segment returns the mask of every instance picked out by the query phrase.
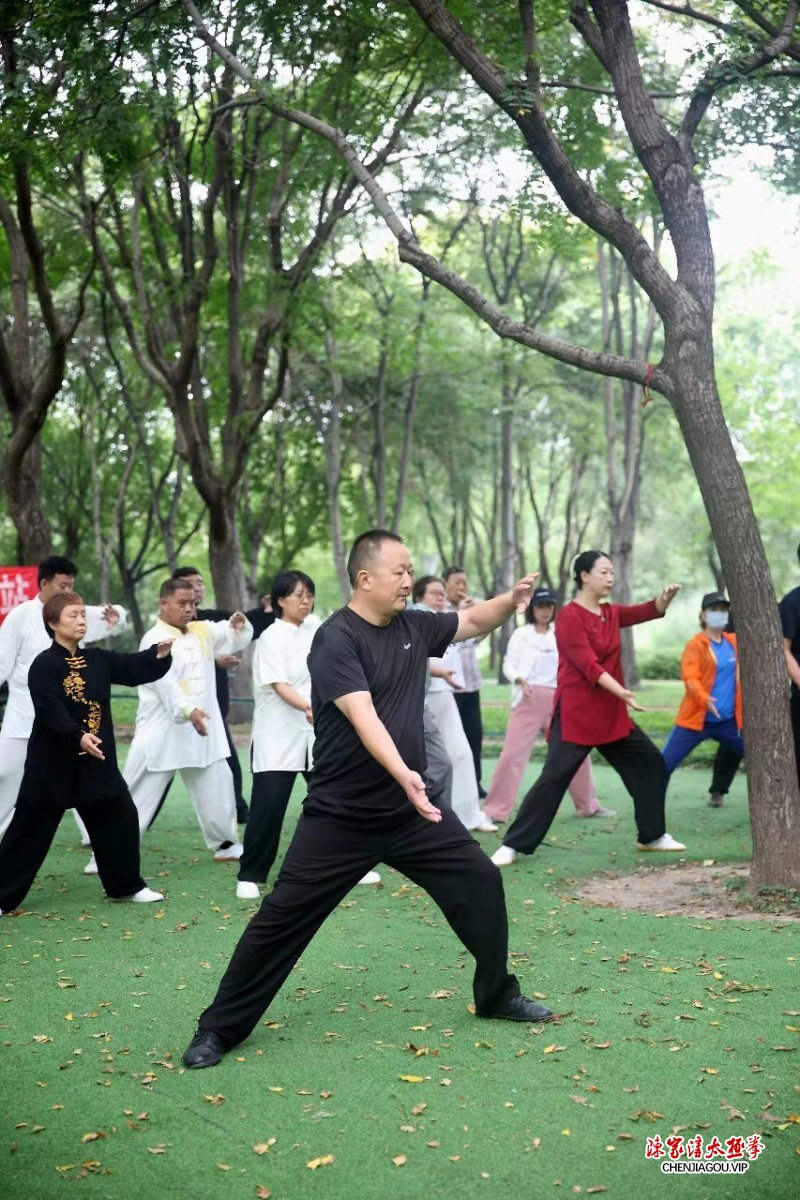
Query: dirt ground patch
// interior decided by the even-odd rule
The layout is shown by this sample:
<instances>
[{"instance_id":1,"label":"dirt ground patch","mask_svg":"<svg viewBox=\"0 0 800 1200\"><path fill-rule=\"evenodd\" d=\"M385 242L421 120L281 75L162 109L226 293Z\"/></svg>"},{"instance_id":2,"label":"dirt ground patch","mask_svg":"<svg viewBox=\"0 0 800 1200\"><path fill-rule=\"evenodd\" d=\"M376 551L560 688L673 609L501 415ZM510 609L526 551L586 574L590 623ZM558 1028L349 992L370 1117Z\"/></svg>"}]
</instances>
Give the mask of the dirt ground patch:
<instances>
[{"instance_id":1,"label":"dirt ground patch","mask_svg":"<svg viewBox=\"0 0 800 1200\"><path fill-rule=\"evenodd\" d=\"M725 886L725 880L747 877L748 867L716 866L673 867L641 868L632 874L623 876L600 875L588 880L576 893L578 898L606 907L622 910L644 912L667 916L688 916L696 918L734 918L738 920L799 920L798 915L792 912L754 911L738 905L736 899L739 894Z\"/></svg>"}]
</instances>

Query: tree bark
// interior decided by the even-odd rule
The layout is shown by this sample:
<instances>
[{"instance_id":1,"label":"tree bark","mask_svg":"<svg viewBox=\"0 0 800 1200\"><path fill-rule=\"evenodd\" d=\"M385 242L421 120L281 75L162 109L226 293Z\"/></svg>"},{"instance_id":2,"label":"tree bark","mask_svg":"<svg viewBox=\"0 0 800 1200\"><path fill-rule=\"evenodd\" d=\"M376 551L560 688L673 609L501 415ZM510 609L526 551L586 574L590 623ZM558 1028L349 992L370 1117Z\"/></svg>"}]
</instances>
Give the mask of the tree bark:
<instances>
[{"instance_id":1,"label":"tree bark","mask_svg":"<svg viewBox=\"0 0 800 1200\"><path fill-rule=\"evenodd\" d=\"M17 560L22 565L36 565L52 552L52 534L50 521L43 502L41 478L41 445L38 436L30 445L18 466L13 469L6 462L6 497L9 515L15 527Z\"/></svg>"}]
</instances>

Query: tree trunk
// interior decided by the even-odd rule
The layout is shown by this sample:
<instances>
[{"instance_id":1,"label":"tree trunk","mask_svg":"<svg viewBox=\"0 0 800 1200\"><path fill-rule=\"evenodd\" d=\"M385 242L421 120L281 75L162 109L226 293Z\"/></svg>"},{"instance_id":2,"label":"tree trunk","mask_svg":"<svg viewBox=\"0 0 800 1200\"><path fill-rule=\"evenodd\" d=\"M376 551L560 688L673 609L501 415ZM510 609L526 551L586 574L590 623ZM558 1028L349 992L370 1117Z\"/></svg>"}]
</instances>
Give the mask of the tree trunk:
<instances>
[{"instance_id":1,"label":"tree trunk","mask_svg":"<svg viewBox=\"0 0 800 1200\"><path fill-rule=\"evenodd\" d=\"M636 526L636 512L631 503L623 513L612 513L612 517L609 552L615 568L614 601L621 604L630 604L634 602L633 572L634 556L634 542ZM623 677L628 688L635 689L640 682L634 646L633 631L630 627L621 631Z\"/></svg>"},{"instance_id":2,"label":"tree trunk","mask_svg":"<svg viewBox=\"0 0 800 1200\"><path fill-rule=\"evenodd\" d=\"M236 611L244 606L245 587L244 567L238 535L235 497L222 495L213 505L209 505L209 563L213 584L216 607Z\"/></svg>"},{"instance_id":3,"label":"tree trunk","mask_svg":"<svg viewBox=\"0 0 800 1200\"><path fill-rule=\"evenodd\" d=\"M43 503L41 484L41 447L38 436L30 446L19 465L10 470L6 463L5 488L9 514L17 533L17 560L22 565L36 565L52 553L52 534L50 522Z\"/></svg>"},{"instance_id":4,"label":"tree trunk","mask_svg":"<svg viewBox=\"0 0 800 1200\"><path fill-rule=\"evenodd\" d=\"M500 592L510 590L514 585L516 549L515 524L513 452L513 395L507 379L507 369L504 369L503 406L501 414L500 511L500 551L498 565L498 579ZM510 637L516 625L516 618L513 614L500 628L497 646L498 664L498 683L504 682L502 663Z\"/></svg>"},{"instance_id":5,"label":"tree trunk","mask_svg":"<svg viewBox=\"0 0 800 1200\"><path fill-rule=\"evenodd\" d=\"M746 484L726 426L715 383L710 322L707 330L693 329L672 359L678 389L673 403L714 534L736 617L744 695L759 700L746 708L748 794L753 836L753 857L750 886L800 886L800 803L790 721L785 660L772 580Z\"/></svg>"}]
</instances>

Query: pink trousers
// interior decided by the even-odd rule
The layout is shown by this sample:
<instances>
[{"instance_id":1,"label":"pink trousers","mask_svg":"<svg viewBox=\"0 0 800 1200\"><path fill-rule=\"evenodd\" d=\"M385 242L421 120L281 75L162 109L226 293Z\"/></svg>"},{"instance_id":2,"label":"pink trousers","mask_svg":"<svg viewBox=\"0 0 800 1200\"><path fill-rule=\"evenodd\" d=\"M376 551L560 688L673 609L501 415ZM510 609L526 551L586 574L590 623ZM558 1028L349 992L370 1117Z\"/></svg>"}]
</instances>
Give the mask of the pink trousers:
<instances>
[{"instance_id":1,"label":"pink trousers","mask_svg":"<svg viewBox=\"0 0 800 1200\"><path fill-rule=\"evenodd\" d=\"M530 696L524 696L516 707L512 709L502 752L493 775L489 792L483 807L486 814L496 820L506 820L514 807L521 780L533 749L540 734L548 732L555 699L555 690L540 686L533 686ZM599 807L591 771L590 757L587 757L568 786L577 814L587 817Z\"/></svg>"}]
</instances>

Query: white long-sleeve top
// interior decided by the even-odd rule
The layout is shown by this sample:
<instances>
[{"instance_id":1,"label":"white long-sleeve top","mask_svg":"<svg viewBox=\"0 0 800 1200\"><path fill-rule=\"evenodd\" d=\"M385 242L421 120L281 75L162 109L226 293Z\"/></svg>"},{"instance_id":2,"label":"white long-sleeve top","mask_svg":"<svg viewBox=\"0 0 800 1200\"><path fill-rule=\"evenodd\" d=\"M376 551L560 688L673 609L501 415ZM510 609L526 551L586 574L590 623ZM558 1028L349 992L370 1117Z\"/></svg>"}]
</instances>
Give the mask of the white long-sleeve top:
<instances>
[{"instance_id":1,"label":"white long-sleeve top","mask_svg":"<svg viewBox=\"0 0 800 1200\"><path fill-rule=\"evenodd\" d=\"M311 767L314 732L303 712L291 706L279 696L274 683L286 683L310 704L311 684L307 661L313 637L320 623L311 616L298 626L285 619L276 620L262 635L257 642L253 660L253 685L255 704L252 731L252 768L254 772L275 771L302 771Z\"/></svg>"},{"instance_id":2,"label":"white long-sleeve top","mask_svg":"<svg viewBox=\"0 0 800 1200\"><path fill-rule=\"evenodd\" d=\"M8 681L9 697L0 733L4 737L28 739L31 734L34 717L34 710L28 687L28 673L33 659L52 645L52 640L45 627L42 614L44 605L37 596L14 607L0 626L0 684ZM92 643L117 634L127 625L127 613L121 606L113 606L119 615L119 622L109 627L103 616L104 606L90 606L86 605L87 633L81 645Z\"/></svg>"},{"instance_id":3,"label":"white long-sleeve top","mask_svg":"<svg viewBox=\"0 0 800 1200\"><path fill-rule=\"evenodd\" d=\"M527 624L514 630L509 640L502 665L503 673L512 684L511 708L515 708L522 698L523 688L516 680L520 678L533 685L555 689L557 680L558 656L554 627L550 627L545 633L538 632L533 625Z\"/></svg>"},{"instance_id":4,"label":"white long-sleeve top","mask_svg":"<svg viewBox=\"0 0 800 1200\"><path fill-rule=\"evenodd\" d=\"M429 667L443 668L454 672L454 681L463 691L465 682L463 668L463 663L459 650L459 644L450 643L443 657L429 659ZM429 693L446 692L454 693L454 689L447 680L441 677L432 675L427 689Z\"/></svg>"},{"instance_id":5,"label":"white long-sleeve top","mask_svg":"<svg viewBox=\"0 0 800 1200\"><path fill-rule=\"evenodd\" d=\"M218 655L238 653L252 640L253 630L248 621L242 630L235 630L228 621L191 621L184 632L157 618L155 625L144 634L139 647L143 650L163 640L172 639L172 665L168 673L158 681L138 687L139 703L133 742L144 751L148 769L152 771L172 771L187 767L205 767L228 756L229 750L216 690L215 659ZM188 719L196 707L208 713L207 736L201 736Z\"/></svg>"}]
</instances>

